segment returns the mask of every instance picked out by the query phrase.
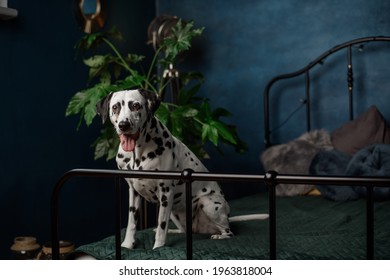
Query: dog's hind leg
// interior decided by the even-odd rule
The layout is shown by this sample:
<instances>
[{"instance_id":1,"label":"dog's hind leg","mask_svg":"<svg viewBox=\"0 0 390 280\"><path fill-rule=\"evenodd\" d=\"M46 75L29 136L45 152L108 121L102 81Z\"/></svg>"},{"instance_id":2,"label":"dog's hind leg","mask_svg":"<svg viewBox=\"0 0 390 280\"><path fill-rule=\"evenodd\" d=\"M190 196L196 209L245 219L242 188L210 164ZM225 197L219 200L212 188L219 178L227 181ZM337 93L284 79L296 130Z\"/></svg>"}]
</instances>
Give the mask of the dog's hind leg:
<instances>
[{"instance_id":1,"label":"dog's hind leg","mask_svg":"<svg viewBox=\"0 0 390 280\"><path fill-rule=\"evenodd\" d=\"M201 210L207 217L209 221L208 222L210 230L210 233L212 233L211 239L224 239L229 238L233 236L233 234L230 229L228 217L230 210L230 208L223 196L203 196L199 201L199 206Z\"/></svg>"},{"instance_id":2,"label":"dog's hind leg","mask_svg":"<svg viewBox=\"0 0 390 280\"><path fill-rule=\"evenodd\" d=\"M128 225L127 225L125 238L121 245L121 246L126 248L131 249L134 247L135 243L135 238L136 226L139 214L140 205L141 199L140 195L135 191L130 182L128 182L129 184L129 206Z\"/></svg>"}]
</instances>

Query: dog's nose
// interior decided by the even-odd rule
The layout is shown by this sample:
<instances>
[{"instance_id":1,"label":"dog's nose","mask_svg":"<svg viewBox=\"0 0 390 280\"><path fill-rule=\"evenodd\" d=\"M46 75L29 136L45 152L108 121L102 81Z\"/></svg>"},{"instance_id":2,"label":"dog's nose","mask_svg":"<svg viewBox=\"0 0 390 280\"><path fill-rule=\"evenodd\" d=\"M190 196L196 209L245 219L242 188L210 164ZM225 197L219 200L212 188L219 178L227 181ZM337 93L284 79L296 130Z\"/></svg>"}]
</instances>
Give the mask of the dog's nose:
<instances>
[{"instance_id":1,"label":"dog's nose","mask_svg":"<svg viewBox=\"0 0 390 280\"><path fill-rule=\"evenodd\" d=\"M129 130L130 126L130 122L126 121L123 121L119 122L118 126L121 131L125 132L125 131Z\"/></svg>"}]
</instances>

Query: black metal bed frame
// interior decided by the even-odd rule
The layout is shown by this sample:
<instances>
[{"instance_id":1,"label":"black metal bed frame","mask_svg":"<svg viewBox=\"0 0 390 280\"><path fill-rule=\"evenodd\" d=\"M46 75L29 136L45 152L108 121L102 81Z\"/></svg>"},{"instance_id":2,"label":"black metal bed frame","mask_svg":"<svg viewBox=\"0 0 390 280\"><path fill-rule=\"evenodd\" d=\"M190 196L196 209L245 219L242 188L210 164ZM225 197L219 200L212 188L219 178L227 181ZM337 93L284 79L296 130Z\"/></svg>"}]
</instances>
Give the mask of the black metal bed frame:
<instances>
[{"instance_id":1,"label":"black metal bed frame","mask_svg":"<svg viewBox=\"0 0 390 280\"><path fill-rule=\"evenodd\" d=\"M338 45L325 52L301 69L291 73L279 75L270 80L267 84L264 91L264 125L265 135L264 141L266 148L270 147L272 145L270 137L271 136L270 121L269 98L272 86L277 82L283 80L294 78L301 76L305 76L305 94L306 116L306 127L307 131L311 131L310 90L310 71L317 65L321 65L328 56L343 49L347 49L347 83L349 98L349 118L351 121L354 117L353 104L353 89L354 83L353 74L352 51L353 46L375 41L378 42L390 42L390 37L384 36L376 36L374 37L365 37L349 41Z\"/></svg>"},{"instance_id":2,"label":"black metal bed frame","mask_svg":"<svg viewBox=\"0 0 390 280\"><path fill-rule=\"evenodd\" d=\"M191 195L192 181L230 181L253 182L264 184L268 187L269 205L269 256L271 260L276 259L276 203L275 186L280 183L287 184L310 184L319 185L326 184L360 186L366 186L367 190L366 207L366 258L371 260L375 258L374 237L374 209L373 188L390 186L390 177L359 177L325 176L287 175L279 174L273 171L269 171L264 174L254 175L200 173L187 169L181 172L159 171L132 171L85 169L75 169L67 172L59 179L53 190L51 201L52 259L59 259L59 209L58 205L60 192L66 182L74 177L103 177L115 179L116 196L115 200L116 228L115 232L116 254L116 259L121 259L121 193L120 178L142 178L183 180L186 184L186 223L187 259L192 259L192 210ZM267 84L264 93L264 114L265 144L266 148L271 146L270 137L271 133L270 128L269 95L272 87L277 81L305 75L306 108L306 122L307 130L311 130L310 115L310 71L315 65L320 64L329 55L347 47L347 76L349 99L349 117L353 120L353 80L352 57L352 46L373 41L385 41L390 42L390 37L378 36L357 39L338 45L324 53L305 67L295 72L277 76Z\"/></svg>"},{"instance_id":3,"label":"black metal bed frame","mask_svg":"<svg viewBox=\"0 0 390 280\"><path fill-rule=\"evenodd\" d=\"M120 199L121 195L120 184L120 178L135 178L164 179L183 180L186 185L186 239L187 259L192 260L192 203L191 190L193 181L233 181L265 183L268 187L269 203L269 242L270 260L276 260L276 205L275 186L280 183L289 184L295 183L306 184L327 184L362 186L367 186L366 211L366 255L367 259L374 259L374 210L373 187L379 187L390 186L390 178L368 177L328 177L296 175L281 175L274 171L270 171L262 175L219 174L213 173L202 173L194 172L190 169L186 169L181 172L145 171L103 170L91 169L75 169L69 171L62 176L57 183L52 194L51 209L52 251L52 259L59 259L59 225L58 221L59 213L58 205L60 192L64 185L69 179L77 177L109 177L115 179L116 197L115 201L116 225L115 235L116 253L116 259L121 259L121 204Z\"/></svg>"}]
</instances>

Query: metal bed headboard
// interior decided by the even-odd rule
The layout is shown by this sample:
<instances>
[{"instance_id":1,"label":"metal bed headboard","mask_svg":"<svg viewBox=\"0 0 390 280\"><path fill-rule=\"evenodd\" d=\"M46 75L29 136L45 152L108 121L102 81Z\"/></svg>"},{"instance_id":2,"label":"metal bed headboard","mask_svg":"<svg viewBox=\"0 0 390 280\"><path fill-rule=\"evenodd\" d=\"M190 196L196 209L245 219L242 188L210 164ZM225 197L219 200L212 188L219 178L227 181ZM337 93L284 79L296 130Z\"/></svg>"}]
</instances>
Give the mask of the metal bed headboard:
<instances>
[{"instance_id":1,"label":"metal bed headboard","mask_svg":"<svg viewBox=\"0 0 390 280\"><path fill-rule=\"evenodd\" d=\"M267 84L264 91L264 124L265 134L264 139L265 147L267 148L271 146L270 114L269 105L269 98L272 86L278 81L293 78L300 76L305 76L305 93L306 101L305 99L306 111L306 127L307 131L311 131L310 88L310 72L317 64L322 64L325 58L343 49L347 49L347 83L349 98L349 118L351 121L354 117L353 104L353 89L354 85L353 74L352 51L352 46L374 41L381 41L390 42L390 37L384 36L377 36L373 37L365 37L349 41L338 45L325 52L301 69L291 73L279 75L270 80Z\"/></svg>"}]
</instances>

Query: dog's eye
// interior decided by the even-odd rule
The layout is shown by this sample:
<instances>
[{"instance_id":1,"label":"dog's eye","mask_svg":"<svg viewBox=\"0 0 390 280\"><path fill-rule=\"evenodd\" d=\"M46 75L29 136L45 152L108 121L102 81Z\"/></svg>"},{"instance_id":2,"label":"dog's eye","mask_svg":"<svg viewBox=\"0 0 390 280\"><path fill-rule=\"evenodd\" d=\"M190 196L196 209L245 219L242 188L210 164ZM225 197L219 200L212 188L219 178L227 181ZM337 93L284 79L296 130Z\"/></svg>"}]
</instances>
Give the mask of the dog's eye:
<instances>
[{"instance_id":1,"label":"dog's eye","mask_svg":"<svg viewBox=\"0 0 390 280\"><path fill-rule=\"evenodd\" d=\"M118 112L120 109L120 105L121 104L117 103L112 106L112 110L114 113L118 113Z\"/></svg>"},{"instance_id":2,"label":"dog's eye","mask_svg":"<svg viewBox=\"0 0 390 280\"><path fill-rule=\"evenodd\" d=\"M134 111L138 111L141 107L142 106L138 103L135 103L131 104L131 110Z\"/></svg>"}]
</instances>

